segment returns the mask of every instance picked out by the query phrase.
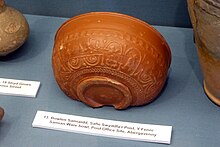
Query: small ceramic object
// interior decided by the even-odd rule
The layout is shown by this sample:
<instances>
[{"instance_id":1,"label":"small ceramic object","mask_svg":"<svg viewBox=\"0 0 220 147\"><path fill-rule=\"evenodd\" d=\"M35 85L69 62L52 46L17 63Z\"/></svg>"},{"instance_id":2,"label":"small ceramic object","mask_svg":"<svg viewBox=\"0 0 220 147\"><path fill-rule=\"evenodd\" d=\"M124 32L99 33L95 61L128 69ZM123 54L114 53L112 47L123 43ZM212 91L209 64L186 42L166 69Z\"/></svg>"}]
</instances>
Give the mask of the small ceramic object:
<instances>
[{"instance_id":1,"label":"small ceramic object","mask_svg":"<svg viewBox=\"0 0 220 147\"><path fill-rule=\"evenodd\" d=\"M24 16L18 11L13 8L6 6L4 0L0 0L0 56L5 56L19 48L26 40L29 34L29 27L27 22Z\"/></svg>"},{"instance_id":2,"label":"small ceramic object","mask_svg":"<svg viewBox=\"0 0 220 147\"><path fill-rule=\"evenodd\" d=\"M199 57L201 67L204 77L204 89L208 97L214 102L218 105L220 106L220 1L218 0L188 0L188 8L193 27L194 31L195 40Z\"/></svg>"},{"instance_id":3,"label":"small ceramic object","mask_svg":"<svg viewBox=\"0 0 220 147\"><path fill-rule=\"evenodd\" d=\"M55 78L61 89L71 98L82 101L92 107L100 107L106 105L111 105L118 109L124 109L130 106L134 106L143 105L148 103L155 99L163 87L167 77L167 75L171 60L171 53L167 43L157 30L146 23L140 20L130 16L116 13L106 12L93 12L73 17L62 25L57 32L55 39L52 61Z\"/></svg>"},{"instance_id":4,"label":"small ceramic object","mask_svg":"<svg viewBox=\"0 0 220 147\"><path fill-rule=\"evenodd\" d=\"M0 107L0 121L1 121L4 115L4 109Z\"/></svg>"}]
</instances>

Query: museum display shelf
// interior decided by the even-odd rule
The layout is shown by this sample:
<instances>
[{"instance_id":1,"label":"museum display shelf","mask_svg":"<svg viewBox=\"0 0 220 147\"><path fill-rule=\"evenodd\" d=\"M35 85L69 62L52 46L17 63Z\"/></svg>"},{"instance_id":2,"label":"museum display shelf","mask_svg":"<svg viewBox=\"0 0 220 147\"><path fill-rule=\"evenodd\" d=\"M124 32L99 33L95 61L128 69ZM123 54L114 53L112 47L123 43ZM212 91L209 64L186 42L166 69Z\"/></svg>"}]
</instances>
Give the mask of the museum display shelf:
<instances>
[{"instance_id":1,"label":"museum display shelf","mask_svg":"<svg viewBox=\"0 0 220 147\"><path fill-rule=\"evenodd\" d=\"M161 26L154 26L164 37L171 48L172 56L172 60L167 81L163 90L156 100L147 105L138 107L132 107L125 110L118 111L112 107L92 108L80 102L72 100L63 93L58 86L54 78L51 63L52 53L55 34L60 25L65 22L68 18L55 17L32 15L25 15L30 27L30 35L26 43L19 49L7 57L0 58L0 78L6 78L19 79L40 81L41 85L36 98L32 98L4 95L0 95L0 106L4 108L5 114L3 119L0 123L0 146L29 146L33 147L44 146L51 146L56 147L60 146L93 147L113 147L122 147L133 146L144 147L148 146L153 147L166 146L168 145L144 142L102 137L66 132L42 129L32 127L32 123L38 109L40 110L68 114L106 119L141 123L148 124L169 125L173 126L171 144L168 146L175 147L214 147L219 146L220 126L220 111L219 107L209 100L203 91L203 83L198 61L195 45L193 41L193 30L190 28L184 28Z\"/></svg>"}]
</instances>

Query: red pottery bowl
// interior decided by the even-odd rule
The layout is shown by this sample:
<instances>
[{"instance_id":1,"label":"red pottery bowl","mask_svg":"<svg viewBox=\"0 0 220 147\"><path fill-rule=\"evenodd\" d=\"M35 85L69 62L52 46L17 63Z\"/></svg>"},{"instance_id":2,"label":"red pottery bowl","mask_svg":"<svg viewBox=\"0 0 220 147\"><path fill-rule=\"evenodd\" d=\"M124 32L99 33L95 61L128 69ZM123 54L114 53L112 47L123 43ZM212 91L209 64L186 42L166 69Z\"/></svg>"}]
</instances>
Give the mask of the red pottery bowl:
<instances>
[{"instance_id":1,"label":"red pottery bowl","mask_svg":"<svg viewBox=\"0 0 220 147\"><path fill-rule=\"evenodd\" d=\"M171 52L169 47L165 40L158 31L148 24L136 18L123 14L108 12L92 12L74 17L65 22L59 29L56 35L52 58L52 65L56 81L65 94L73 99L81 101L92 107L100 107L105 105L109 105L113 106L117 109L124 109L130 106L134 106L143 105L148 103L155 99L163 87L166 80L168 71L171 61Z\"/></svg>"},{"instance_id":2,"label":"red pottery bowl","mask_svg":"<svg viewBox=\"0 0 220 147\"><path fill-rule=\"evenodd\" d=\"M0 121L1 121L4 115L4 109L0 107Z\"/></svg>"}]
</instances>

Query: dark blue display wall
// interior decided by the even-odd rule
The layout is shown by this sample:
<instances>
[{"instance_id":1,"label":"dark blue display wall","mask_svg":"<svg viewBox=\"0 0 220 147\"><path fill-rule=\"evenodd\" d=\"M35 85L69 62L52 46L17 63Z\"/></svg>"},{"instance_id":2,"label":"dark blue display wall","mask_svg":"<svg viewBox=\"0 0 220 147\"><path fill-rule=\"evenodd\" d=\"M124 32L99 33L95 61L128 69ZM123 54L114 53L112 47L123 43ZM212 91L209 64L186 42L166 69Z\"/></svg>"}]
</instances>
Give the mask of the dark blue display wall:
<instances>
[{"instance_id":1,"label":"dark blue display wall","mask_svg":"<svg viewBox=\"0 0 220 147\"><path fill-rule=\"evenodd\" d=\"M97 11L109 11L118 12L130 15L141 19L153 25L173 26L180 27L191 27L191 25L187 10L187 4L186 0L5 0L7 4L16 8L26 14L31 14L51 16L66 17L72 17L76 15L88 12Z\"/></svg>"}]
</instances>

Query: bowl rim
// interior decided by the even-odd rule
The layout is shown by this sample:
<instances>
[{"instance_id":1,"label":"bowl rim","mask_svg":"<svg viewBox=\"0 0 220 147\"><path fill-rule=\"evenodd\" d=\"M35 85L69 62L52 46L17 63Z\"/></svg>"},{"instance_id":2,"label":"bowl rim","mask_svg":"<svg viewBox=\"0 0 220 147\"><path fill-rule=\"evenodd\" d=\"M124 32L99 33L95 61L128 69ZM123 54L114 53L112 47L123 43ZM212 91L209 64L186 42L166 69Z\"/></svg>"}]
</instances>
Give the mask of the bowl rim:
<instances>
[{"instance_id":1,"label":"bowl rim","mask_svg":"<svg viewBox=\"0 0 220 147\"><path fill-rule=\"evenodd\" d=\"M59 34L59 33L63 27L72 21L76 21L78 19L85 17L97 15L101 15L114 16L125 19L134 21L135 22L140 24L148 29L150 29L159 39L163 41L165 46L166 46L166 50L170 59L169 64L168 62L168 66L169 68L171 63L172 57L172 56L170 48L167 42L163 36L162 36L160 32L151 25L144 21L138 18L125 14L117 12L103 11L99 11L95 12L89 12L77 15L70 18L63 23L58 29L55 35L54 41L57 42L55 41L57 37Z\"/></svg>"}]
</instances>

